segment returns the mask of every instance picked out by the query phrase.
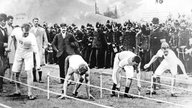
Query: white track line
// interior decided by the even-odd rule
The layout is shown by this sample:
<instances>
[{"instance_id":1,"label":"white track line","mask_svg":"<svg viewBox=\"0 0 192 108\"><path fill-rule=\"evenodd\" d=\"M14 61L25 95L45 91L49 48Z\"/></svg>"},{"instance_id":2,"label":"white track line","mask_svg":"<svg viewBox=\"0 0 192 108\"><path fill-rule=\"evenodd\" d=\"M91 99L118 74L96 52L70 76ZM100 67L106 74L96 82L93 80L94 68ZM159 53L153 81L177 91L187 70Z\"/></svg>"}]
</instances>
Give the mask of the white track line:
<instances>
[{"instance_id":1,"label":"white track line","mask_svg":"<svg viewBox=\"0 0 192 108\"><path fill-rule=\"evenodd\" d=\"M57 95L61 95L63 94L51 91L46 90L38 87L32 86L29 85L18 81L12 80L12 79L0 76L1 77L5 79L14 81L15 83L19 83L23 85L31 87L42 91L51 93ZM107 106L93 102L80 99L69 96L64 96L68 98L69 98L80 101L94 105L99 106L105 108L112 108L114 107Z\"/></svg>"},{"instance_id":2,"label":"white track line","mask_svg":"<svg viewBox=\"0 0 192 108\"><path fill-rule=\"evenodd\" d=\"M76 82L71 80L69 80L69 81L77 83L84 85L85 85L97 88L109 91L114 91L118 93L126 94L134 96L140 98L142 98L154 101L159 102L165 103L177 106L183 107L187 107L187 106L175 103L162 100L155 99L153 98L149 98L144 96L134 95L136 94L127 93L119 91L113 90L106 88L102 88L98 86L90 85L89 85L85 83ZM51 77L60 79L64 79L64 80L66 79L54 76L49 76Z\"/></svg>"},{"instance_id":3,"label":"white track line","mask_svg":"<svg viewBox=\"0 0 192 108\"><path fill-rule=\"evenodd\" d=\"M190 92L192 92L192 90L187 89L180 87L176 87L174 85L173 88L182 90ZM156 84L169 87L172 87L172 86L160 83L153 82L153 84ZM105 75L107 75L111 76L113 74L105 73L97 72L97 73ZM151 83L151 81L142 80L140 79L141 82ZM168 78L166 79L170 78L171 80L171 77L167 77L161 76L159 77ZM137 80L139 79L133 78L130 79ZM121 76L123 78L127 78L125 76ZM181 80L183 79L175 79L177 80ZM96 72L95 71L95 73L96 73ZM187 80L185 80L185 81L186 81ZM183 80L183 81L184 81L184 80Z\"/></svg>"},{"instance_id":4,"label":"white track line","mask_svg":"<svg viewBox=\"0 0 192 108\"><path fill-rule=\"evenodd\" d=\"M11 107L4 104L0 103L0 107L1 106L5 108L11 108Z\"/></svg>"}]
</instances>

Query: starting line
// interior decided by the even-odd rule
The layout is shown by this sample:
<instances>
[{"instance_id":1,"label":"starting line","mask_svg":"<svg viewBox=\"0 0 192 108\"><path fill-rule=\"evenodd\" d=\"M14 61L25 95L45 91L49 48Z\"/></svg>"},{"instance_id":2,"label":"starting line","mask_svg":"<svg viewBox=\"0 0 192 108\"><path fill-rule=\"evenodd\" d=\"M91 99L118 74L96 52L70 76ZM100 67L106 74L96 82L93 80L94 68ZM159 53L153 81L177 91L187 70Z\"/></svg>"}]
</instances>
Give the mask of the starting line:
<instances>
[{"instance_id":1,"label":"starting line","mask_svg":"<svg viewBox=\"0 0 192 108\"><path fill-rule=\"evenodd\" d=\"M5 108L11 108L11 107L4 104L0 103L0 107L1 106Z\"/></svg>"},{"instance_id":2,"label":"starting line","mask_svg":"<svg viewBox=\"0 0 192 108\"><path fill-rule=\"evenodd\" d=\"M50 72L48 72L47 77L47 90L45 89L40 88L35 86L31 86L27 84L17 81L4 77L0 76L1 77L5 79L15 81L13 82L19 83L23 85L31 87L42 91L47 92L47 99L49 99L49 94L51 93L57 95L63 95L60 93L54 92L49 90L49 85L50 77L58 78L61 79L65 79L63 78L56 77L54 76L50 76ZM136 97L145 99L154 101L158 102L165 103L177 106L184 107L189 107L184 105L179 104L166 101L156 99L142 96L141 95L137 95L129 93L126 94L134 96ZM102 98L102 90L114 91L118 93L122 93L125 94L124 92L113 90L106 88L102 88L102 74L107 74L105 73L99 72L100 74L100 86L96 86L88 84L82 83L80 83L80 84L89 86L99 88L101 93L100 95ZM69 96L65 96L65 97L80 101L91 104L106 108L113 108L109 106L107 106L93 102L80 99ZM4 105L5 108L11 108L11 107ZM108 74L106 75L110 75L112 74ZM145 81L148 82L149 84L149 81ZM136 80L138 79L133 79ZM75 83L77 83L76 81ZM1 103L0 105L1 107Z\"/></svg>"},{"instance_id":3,"label":"starting line","mask_svg":"<svg viewBox=\"0 0 192 108\"><path fill-rule=\"evenodd\" d=\"M102 96L102 90L113 91L114 91L119 94L119 93L126 94L140 98L141 98L154 101L158 102L165 103L177 106L184 107L189 107L181 104L179 104L175 103L162 100L151 98L139 95L131 94L132 93L127 93L120 91L112 90L107 88L103 88L99 86L92 85L84 83L76 82L72 80L68 80L68 81L77 83L88 86L96 88L99 88L100 90L100 94L101 92L100 96ZM48 72L48 80L49 78L49 77L58 78L56 79L61 79L65 80L66 79L54 76L50 76ZM101 81L100 79L100 84L102 84ZM110 75L112 74L108 74L106 75ZM100 75L102 75L101 73ZM100 78L102 78L101 76Z\"/></svg>"},{"instance_id":4,"label":"starting line","mask_svg":"<svg viewBox=\"0 0 192 108\"><path fill-rule=\"evenodd\" d=\"M54 92L49 90L43 89L35 86L31 86L27 84L14 80L12 80L12 79L0 76L1 77L7 80L11 80L15 82L16 83L22 84L22 85L37 89L45 92L50 93L57 95L63 95L60 93ZM107 106L93 102L84 100L83 99L79 99L74 97L68 96L64 96L67 98L73 99L79 101L83 101L81 102L87 103L98 106L105 108L112 108L114 107ZM12 108L10 107L4 107L7 108ZM49 99L48 96L47 99Z\"/></svg>"}]
</instances>

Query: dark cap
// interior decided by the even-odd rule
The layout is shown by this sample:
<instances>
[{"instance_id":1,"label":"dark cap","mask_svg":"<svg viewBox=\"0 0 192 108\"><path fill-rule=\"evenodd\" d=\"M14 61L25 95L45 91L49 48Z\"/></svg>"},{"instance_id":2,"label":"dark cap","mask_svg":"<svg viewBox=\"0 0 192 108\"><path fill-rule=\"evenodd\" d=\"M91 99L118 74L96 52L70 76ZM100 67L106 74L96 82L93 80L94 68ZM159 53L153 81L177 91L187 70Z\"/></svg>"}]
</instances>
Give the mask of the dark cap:
<instances>
[{"instance_id":1,"label":"dark cap","mask_svg":"<svg viewBox=\"0 0 192 108\"><path fill-rule=\"evenodd\" d=\"M7 15L3 13L0 13L0 21L4 21L2 20L6 21L7 19Z\"/></svg>"},{"instance_id":2,"label":"dark cap","mask_svg":"<svg viewBox=\"0 0 192 108\"><path fill-rule=\"evenodd\" d=\"M63 23L62 24L61 22L60 27L67 27L67 24Z\"/></svg>"},{"instance_id":3,"label":"dark cap","mask_svg":"<svg viewBox=\"0 0 192 108\"><path fill-rule=\"evenodd\" d=\"M14 19L13 16L9 15L7 18L7 20L12 19Z\"/></svg>"},{"instance_id":4,"label":"dark cap","mask_svg":"<svg viewBox=\"0 0 192 108\"><path fill-rule=\"evenodd\" d=\"M159 24L159 18L155 17L152 19L152 23L155 24Z\"/></svg>"},{"instance_id":5,"label":"dark cap","mask_svg":"<svg viewBox=\"0 0 192 108\"><path fill-rule=\"evenodd\" d=\"M77 26L73 23L72 22L72 27L76 27Z\"/></svg>"},{"instance_id":6,"label":"dark cap","mask_svg":"<svg viewBox=\"0 0 192 108\"><path fill-rule=\"evenodd\" d=\"M86 27L83 25L81 25L81 28L84 29Z\"/></svg>"}]
</instances>

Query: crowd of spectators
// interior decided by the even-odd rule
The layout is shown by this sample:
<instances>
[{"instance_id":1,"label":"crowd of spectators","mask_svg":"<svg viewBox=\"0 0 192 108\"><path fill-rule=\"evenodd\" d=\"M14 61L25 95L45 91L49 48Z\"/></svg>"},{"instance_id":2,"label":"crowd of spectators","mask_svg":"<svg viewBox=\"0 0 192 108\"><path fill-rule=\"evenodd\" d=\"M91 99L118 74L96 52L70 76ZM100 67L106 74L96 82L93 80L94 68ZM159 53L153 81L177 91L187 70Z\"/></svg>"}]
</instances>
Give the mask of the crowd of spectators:
<instances>
[{"instance_id":1,"label":"crowd of spectators","mask_svg":"<svg viewBox=\"0 0 192 108\"><path fill-rule=\"evenodd\" d=\"M153 18L151 22L145 22L139 23L128 20L123 23L114 22L109 20L104 24L98 22L94 24L87 23L86 25L81 25L81 27L78 27L74 24L68 25L67 31L72 34L77 40L79 44L81 54L84 58L89 64L91 68L111 68L113 65L113 59L115 54L123 50L129 50L134 52L138 54L142 57L142 64L145 64L156 52L160 47L161 41L166 41L170 44L171 48L175 51L183 62L189 62L191 57L183 53L177 53L182 51L182 48L190 48L191 42L190 44L191 32L191 24L184 16L180 16L180 17L176 19L168 18L164 23L160 23L158 18ZM42 26L46 30L48 38L49 44L51 42L56 34L60 33L60 24L55 24L49 28L45 22ZM47 48L46 59L47 63L57 63L54 50L53 51L51 47L51 43L48 49Z\"/></svg>"},{"instance_id":2,"label":"crowd of spectators","mask_svg":"<svg viewBox=\"0 0 192 108\"><path fill-rule=\"evenodd\" d=\"M94 24L88 23L79 27L74 24L67 25L67 32L72 34L78 42L80 51L83 57L89 64L91 68L112 68L113 64L113 60L116 53L125 50L129 50L134 52L142 57L142 64L144 64L149 61L149 60L156 52L160 47L161 41L164 40L168 42L172 48L180 58L184 62L189 62L192 57L183 53L177 53L182 51L186 48L190 48L191 46L190 39L192 35L191 31L192 25L189 21L185 15L177 17L177 19L169 18L161 24L159 21L159 19L154 17L151 22L136 22L128 20L123 23L114 22L114 21L107 20L105 24L98 22ZM59 24L55 23L54 25L48 25L48 22L45 22L39 26L45 29L47 37L49 43L45 53L45 59L46 63L51 64L57 63L56 53L53 49L51 44L56 34L58 34L62 31L60 29L62 24L66 22ZM190 67L186 63L186 67ZM184 45L186 47L180 47ZM30 22L31 26L33 26Z\"/></svg>"}]
</instances>

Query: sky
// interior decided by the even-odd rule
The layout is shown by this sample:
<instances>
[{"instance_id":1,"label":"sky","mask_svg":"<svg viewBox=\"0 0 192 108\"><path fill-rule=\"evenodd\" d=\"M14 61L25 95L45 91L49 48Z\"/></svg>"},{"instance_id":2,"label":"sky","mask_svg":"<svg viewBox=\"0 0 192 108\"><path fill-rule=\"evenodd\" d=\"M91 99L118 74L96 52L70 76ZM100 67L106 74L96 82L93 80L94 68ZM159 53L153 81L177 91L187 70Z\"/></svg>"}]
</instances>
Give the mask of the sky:
<instances>
[{"instance_id":1,"label":"sky","mask_svg":"<svg viewBox=\"0 0 192 108\"><path fill-rule=\"evenodd\" d=\"M99 16L94 17L95 9L95 1L97 2L100 12L104 12L107 8L108 7L112 9L116 6L118 10L119 15L123 15L131 11L135 8L137 7L137 2L142 0L0 0L0 12L3 12L8 14L9 15L18 16L17 20L22 20L18 18L20 18L24 16L27 17L26 19L30 21L34 17L39 17L41 22L45 21L53 23L58 23L62 22L71 23L85 23L85 21L99 20Z\"/></svg>"},{"instance_id":2,"label":"sky","mask_svg":"<svg viewBox=\"0 0 192 108\"><path fill-rule=\"evenodd\" d=\"M156 0L0 0L0 13L6 13L9 15L13 15L15 18L14 22L17 24L17 23L24 22L31 22L34 17L38 17L39 18L41 23L45 21L51 24L57 23L61 23L61 22L69 24L74 23L79 25L82 24L86 24L87 22L94 23L97 21L101 22L106 20L107 18L97 15L95 15L95 2L96 2L100 12L104 12L109 7L112 11L117 6L119 17L120 15L120 19L125 20L130 17L137 19L143 16L150 15L148 14L149 12L152 16L154 12L160 14L158 13L164 14L170 10L168 9L176 10L178 11L189 7L191 8L190 4L192 4L192 0L183 0L186 1L180 0L164 0L164 4L162 5L154 5L154 4ZM156 12L158 8L162 11L160 11Z\"/></svg>"},{"instance_id":3,"label":"sky","mask_svg":"<svg viewBox=\"0 0 192 108\"><path fill-rule=\"evenodd\" d=\"M192 22L192 10L191 3L192 5L192 0L163 0L163 3L161 4L154 3L154 0L142 0L142 5L138 6L140 7L136 9L128 14L128 16L131 16L132 14L133 18L131 19L140 20L137 18L141 18L142 15L142 19L146 20L147 22L152 20L152 17L158 17L160 20L160 22L163 22L169 18L178 19L178 15L179 16L185 15L186 17L184 18L190 22Z\"/></svg>"}]
</instances>

